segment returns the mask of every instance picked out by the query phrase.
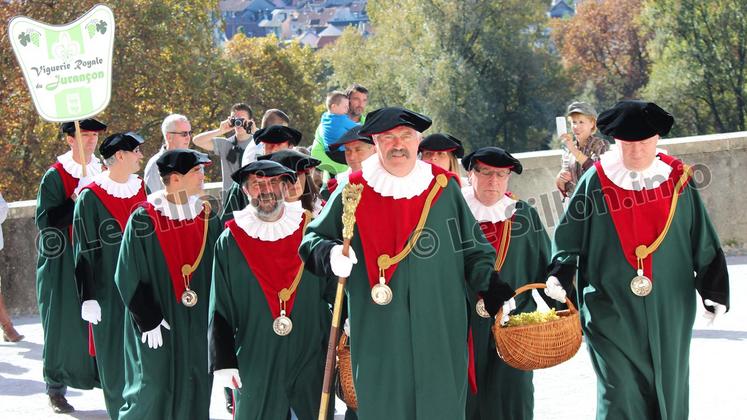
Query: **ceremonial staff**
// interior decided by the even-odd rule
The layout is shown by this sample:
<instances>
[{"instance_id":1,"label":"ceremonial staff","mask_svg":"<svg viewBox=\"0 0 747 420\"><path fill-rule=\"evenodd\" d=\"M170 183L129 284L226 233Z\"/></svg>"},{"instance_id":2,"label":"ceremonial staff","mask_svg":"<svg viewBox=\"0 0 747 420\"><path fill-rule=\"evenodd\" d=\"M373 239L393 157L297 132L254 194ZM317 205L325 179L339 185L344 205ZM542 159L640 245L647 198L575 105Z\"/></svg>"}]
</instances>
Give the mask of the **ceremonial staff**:
<instances>
[{"instance_id":1,"label":"ceremonial staff","mask_svg":"<svg viewBox=\"0 0 747 420\"><path fill-rule=\"evenodd\" d=\"M319 415L318 419L322 420L326 419L327 412L336 362L336 351L339 329L344 288L347 280L347 277L339 277L336 292L329 338ZM344 186L342 193L343 209L342 221L343 223L343 245L342 254L347 257L349 253L350 242L353 236L353 232L355 223L355 212L361 196L362 185L349 183Z\"/></svg>"}]
</instances>

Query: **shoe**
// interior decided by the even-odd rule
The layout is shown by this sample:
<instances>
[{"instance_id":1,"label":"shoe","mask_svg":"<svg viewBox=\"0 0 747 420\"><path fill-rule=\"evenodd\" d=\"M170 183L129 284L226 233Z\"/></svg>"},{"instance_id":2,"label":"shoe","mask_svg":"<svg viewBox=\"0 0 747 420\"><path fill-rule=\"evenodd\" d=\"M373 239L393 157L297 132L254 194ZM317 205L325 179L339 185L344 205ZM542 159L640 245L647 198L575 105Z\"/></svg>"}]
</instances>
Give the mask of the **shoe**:
<instances>
[{"instance_id":1,"label":"shoe","mask_svg":"<svg viewBox=\"0 0 747 420\"><path fill-rule=\"evenodd\" d=\"M17 342L23 339L25 337L18 333L13 326L9 321L7 324L2 324L3 336L4 340L8 342Z\"/></svg>"},{"instance_id":2,"label":"shoe","mask_svg":"<svg viewBox=\"0 0 747 420\"><path fill-rule=\"evenodd\" d=\"M49 395L49 403L55 413L60 414L70 413L74 411L74 408L67 402L66 398L62 395Z\"/></svg>"}]
</instances>

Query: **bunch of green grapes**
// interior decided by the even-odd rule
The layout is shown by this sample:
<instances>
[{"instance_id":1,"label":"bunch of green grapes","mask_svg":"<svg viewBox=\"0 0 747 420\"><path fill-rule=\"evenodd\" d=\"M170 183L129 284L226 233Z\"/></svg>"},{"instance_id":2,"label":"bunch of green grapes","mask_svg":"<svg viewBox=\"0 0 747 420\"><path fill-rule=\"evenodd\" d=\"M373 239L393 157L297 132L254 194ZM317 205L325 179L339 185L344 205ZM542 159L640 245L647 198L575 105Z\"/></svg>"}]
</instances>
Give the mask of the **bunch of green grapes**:
<instances>
[{"instance_id":1,"label":"bunch of green grapes","mask_svg":"<svg viewBox=\"0 0 747 420\"><path fill-rule=\"evenodd\" d=\"M521 313L516 315L510 315L508 322L505 326L516 326L537 324L560 319L560 318L557 314L555 309L552 309L548 312L541 312L537 311L525 313Z\"/></svg>"}]
</instances>

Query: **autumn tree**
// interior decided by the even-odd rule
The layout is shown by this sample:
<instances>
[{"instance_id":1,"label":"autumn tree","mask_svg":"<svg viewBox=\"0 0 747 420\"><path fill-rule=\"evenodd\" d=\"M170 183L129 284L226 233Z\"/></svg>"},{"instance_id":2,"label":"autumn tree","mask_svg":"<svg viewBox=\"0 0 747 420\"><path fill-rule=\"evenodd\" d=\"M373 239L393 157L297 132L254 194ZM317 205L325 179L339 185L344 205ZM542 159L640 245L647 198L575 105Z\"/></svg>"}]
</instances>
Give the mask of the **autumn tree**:
<instances>
[{"instance_id":1,"label":"autumn tree","mask_svg":"<svg viewBox=\"0 0 747 420\"><path fill-rule=\"evenodd\" d=\"M653 43L652 54L653 62L651 78L645 90L646 96L658 101L675 115L676 123L673 130L676 135L687 135L745 130L747 95L745 80L747 76L747 3L742 0L713 0L705 1L683 0L651 0L646 18L647 26L657 35Z\"/></svg>"},{"instance_id":2,"label":"autumn tree","mask_svg":"<svg viewBox=\"0 0 747 420\"><path fill-rule=\"evenodd\" d=\"M601 105L610 105L619 99L628 98L635 98L648 79L650 60L647 50L647 45L651 38L649 32L643 30L640 17L644 2L640 0L600 0L579 2L574 17L554 20L551 24L552 38L559 49L564 67L572 76L577 92L582 92L590 84L597 103Z\"/></svg>"}]
</instances>

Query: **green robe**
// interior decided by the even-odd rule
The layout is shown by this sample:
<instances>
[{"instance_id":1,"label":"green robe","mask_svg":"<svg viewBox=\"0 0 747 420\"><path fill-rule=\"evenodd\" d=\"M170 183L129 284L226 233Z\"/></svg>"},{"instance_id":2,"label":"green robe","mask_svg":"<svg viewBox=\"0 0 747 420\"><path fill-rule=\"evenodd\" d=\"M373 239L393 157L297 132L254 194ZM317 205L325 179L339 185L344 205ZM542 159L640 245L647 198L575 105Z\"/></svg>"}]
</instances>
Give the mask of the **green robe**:
<instances>
[{"instance_id":1,"label":"green robe","mask_svg":"<svg viewBox=\"0 0 747 420\"><path fill-rule=\"evenodd\" d=\"M464 419L467 390L467 328L468 324L466 280L474 290L487 290L496 252L485 240L462 196L457 182L451 179L431 209L425 227L428 233L420 236L417 255L412 253L400 262L389 283L393 293L393 301L384 307L373 303L364 258L377 258L364 254L357 227L351 243L358 260L347 282L348 312L351 328L351 354L358 405L357 415L361 420L378 419L406 420L419 419ZM308 268L314 270L328 262L328 240L341 240L342 224L341 185L333 194L320 215L309 226L299 251ZM382 215L380 229L386 229L396 215ZM326 255L320 250L327 247Z\"/></svg>"},{"instance_id":2,"label":"green robe","mask_svg":"<svg viewBox=\"0 0 747 420\"><path fill-rule=\"evenodd\" d=\"M318 415L331 315L328 301L334 301L334 289L328 288L337 284L305 271L297 288L295 301L289 316L294 324L289 335L282 337L275 334L272 328L274 317L269 308L266 297L230 230L226 228L217 241L213 270L213 284L210 301L211 349L211 370L238 368L243 387L236 391L235 419L285 419L291 407L300 420L316 419ZM221 337L220 330L228 332ZM334 410L329 410L330 418Z\"/></svg>"},{"instance_id":3,"label":"green robe","mask_svg":"<svg viewBox=\"0 0 747 420\"><path fill-rule=\"evenodd\" d=\"M598 381L597 419L688 419L689 350L696 307L696 287L703 298L710 298L728 306L728 278L719 240L696 189L689 182L680 196L675 215L668 233L661 245L651 257L653 266L653 290L647 297L638 297L632 293L629 285L636 272L624 257L617 232L607 207L596 168L591 168L579 181L566 212L556 228L553 247L553 258L567 266L577 266L577 292L582 326ZM712 286L712 280L725 278L727 287L726 297ZM717 274L708 278L703 273Z\"/></svg>"},{"instance_id":4,"label":"green robe","mask_svg":"<svg viewBox=\"0 0 747 420\"><path fill-rule=\"evenodd\" d=\"M516 369L508 365L498 356L492 332L494 318L482 318L476 312L477 294L470 294L471 324L474 343L475 364L477 384L477 395L469 393L467 403L467 418L473 420L501 419L510 420L533 419L534 399L533 372ZM550 255L550 240L536 210L523 201L518 200L511 227L511 237L506 258L500 273L502 279L515 289L530 283L544 283L546 270ZM536 304L528 291L516 297L517 308L513 313L531 312L536 310ZM489 232L485 233L488 239L501 232Z\"/></svg>"},{"instance_id":5,"label":"green robe","mask_svg":"<svg viewBox=\"0 0 747 420\"><path fill-rule=\"evenodd\" d=\"M81 289L81 300L96 300L101 308L101 322L92 326L96 353L97 366L108 414L111 419L117 419L119 410L123 404L122 391L124 386L123 349L124 305L114 282L114 277L122 236L119 224L92 190L84 189L76 201L73 223L76 240L74 246L74 257L76 269L76 278ZM84 287L81 282L87 283Z\"/></svg>"},{"instance_id":6,"label":"green robe","mask_svg":"<svg viewBox=\"0 0 747 420\"><path fill-rule=\"evenodd\" d=\"M40 232L38 243L39 252L37 266L36 282L37 300L44 334L43 363L43 372L46 383L59 383L79 389L90 389L98 385L98 381L94 358L88 354L88 323L81 319L81 307L74 276L73 249L70 238L70 221L63 225L52 220L56 209L69 206L69 220L72 220L72 205L66 192L61 177L57 170L52 168L47 171L42 179L38 192L35 222Z\"/></svg>"},{"instance_id":7,"label":"green robe","mask_svg":"<svg viewBox=\"0 0 747 420\"><path fill-rule=\"evenodd\" d=\"M125 304L124 359L125 386L123 396L125 403L120 412L120 419L208 419L212 380L208 372L207 330L210 287L214 244L220 231L217 217L211 217L203 258L192 276L190 288L198 294L198 303L189 309L176 299L169 270L161 246L150 217L144 208L138 208L129 219L122 242L115 277L116 284ZM143 318L154 320L151 325L163 319L171 326L170 330L161 327L163 346L154 350L141 341L142 332L135 319ZM198 237L184 240L202 240Z\"/></svg>"}]
</instances>

